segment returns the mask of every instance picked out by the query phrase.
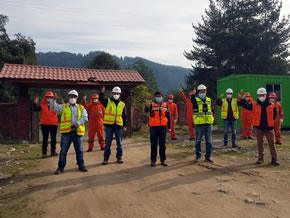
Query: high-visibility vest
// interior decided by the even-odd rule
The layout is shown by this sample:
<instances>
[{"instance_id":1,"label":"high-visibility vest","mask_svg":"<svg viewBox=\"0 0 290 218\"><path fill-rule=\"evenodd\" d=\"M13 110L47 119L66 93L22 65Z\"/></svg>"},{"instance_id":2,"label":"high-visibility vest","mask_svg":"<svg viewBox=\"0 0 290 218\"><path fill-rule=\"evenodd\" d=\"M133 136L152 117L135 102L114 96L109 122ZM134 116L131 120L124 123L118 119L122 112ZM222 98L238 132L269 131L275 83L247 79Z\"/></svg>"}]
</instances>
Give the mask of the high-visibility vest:
<instances>
[{"instance_id":1,"label":"high-visibility vest","mask_svg":"<svg viewBox=\"0 0 290 218\"><path fill-rule=\"evenodd\" d=\"M161 105L154 103L152 103L152 108L153 116L150 116L149 119L149 125L150 127L157 126L167 126L168 122L168 118L166 117L166 113L168 110L166 102Z\"/></svg>"},{"instance_id":2,"label":"high-visibility vest","mask_svg":"<svg viewBox=\"0 0 290 218\"><path fill-rule=\"evenodd\" d=\"M194 110L193 119L193 121L195 125L206 124L213 124L214 120L214 119L212 111L212 107L211 100L209 97L206 97L205 103L204 101L197 97L195 97L197 105L197 109ZM207 112L203 112L203 105L206 104L207 106Z\"/></svg>"},{"instance_id":3,"label":"high-visibility vest","mask_svg":"<svg viewBox=\"0 0 290 218\"><path fill-rule=\"evenodd\" d=\"M253 102L253 126L259 127L260 126L261 118L261 113L262 109L260 104L258 104L255 102ZM267 121L268 127L274 127L274 107L275 107L273 103L272 103L266 108L267 116Z\"/></svg>"},{"instance_id":4,"label":"high-visibility vest","mask_svg":"<svg viewBox=\"0 0 290 218\"><path fill-rule=\"evenodd\" d=\"M239 119L239 112L237 103L237 99L235 98L233 98L231 102L231 105L234 119ZM227 99L224 98L223 101L221 114L221 118L223 119L227 119L228 115L228 107L229 107Z\"/></svg>"},{"instance_id":5,"label":"high-visibility vest","mask_svg":"<svg viewBox=\"0 0 290 218\"><path fill-rule=\"evenodd\" d=\"M119 102L117 106L116 106L115 102L110 99L108 99L108 103L105 110L104 122L102 123L111 125L116 124L120 126L123 126L123 123L122 114L125 107L125 103L121 101Z\"/></svg>"},{"instance_id":6,"label":"high-visibility vest","mask_svg":"<svg viewBox=\"0 0 290 218\"><path fill-rule=\"evenodd\" d=\"M48 108L48 104L46 103L42 103L40 104L41 108L41 115L40 124L47 125L57 125L58 123L58 118L57 113L53 111L54 110Z\"/></svg>"},{"instance_id":7,"label":"high-visibility vest","mask_svg":"<svg viewBox=\"0 0 290 218\"><path fill-rule=\"evenodd\" d=\"M64 104L62 113L61 117L60 128L60 133L68 133L72 131L72 113L70 107L67 105L69 104ZM85 136L85 126L84 124L78 126L76 132L77 130L77 135L83 136L84 134ZM80 120L82 115L82 111L84 108L84 106L77 104L78 112L78 120Z\"/></svg>"}]
</instances>

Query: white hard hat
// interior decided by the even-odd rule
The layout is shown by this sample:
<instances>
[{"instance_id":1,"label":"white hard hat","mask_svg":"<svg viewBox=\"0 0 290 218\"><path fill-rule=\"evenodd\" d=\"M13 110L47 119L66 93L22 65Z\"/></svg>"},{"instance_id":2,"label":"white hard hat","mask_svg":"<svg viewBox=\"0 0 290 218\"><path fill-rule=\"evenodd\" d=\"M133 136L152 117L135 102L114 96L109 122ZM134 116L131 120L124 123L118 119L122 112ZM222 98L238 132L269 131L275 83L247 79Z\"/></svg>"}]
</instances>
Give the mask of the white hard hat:
<instances>
[{"instance_id":1,"label":"white hard hat","mask_svg":"<svg viewBox=\"0 0 290 218\"><path fill-rule=\"evenodd\" d=\"M262 95L267 94L267 92L265 88L262 87L258 89L257 92L258 95Z\"/></svg>"},{"instance_id":2,"label":"white hard hat","mask_svg":"<svg viewBox=\"0 0 290 218\"><path fill-rule=\"evenodd\" d=\"M68 95L73 95L78 96L78 92L76 90L72 90L68 92Z\"/></svg>"},{"instance_id":3,"label":"white hard hat","mask_svg":"<svg viewBox=\"0 0 290 218\"><path fill-rule=\"evenodd\" d=\"M233 90L230 88L229 87L226 91L226 93L233 94Z\"/></svg>"},{"instance_id":4,"label":"white hard hat","mask_svg":"<svg viewBox=\"0 0 290 218\"><path fill-rule=\"evenodd\" d=\"M202 90L206 90L207 88L205 85L201 84L197 87L197 91Z\"/></svg>"},{"instance_id":5,"label":"white hard hat","mask_svg":"<svg viewBox=\"0 0 290 218\"><path fill-rule=\"evenodd\" d=\"M112 89L112 93L121 93L121 88L117 86Z\"/></svg>"}]
</instances>

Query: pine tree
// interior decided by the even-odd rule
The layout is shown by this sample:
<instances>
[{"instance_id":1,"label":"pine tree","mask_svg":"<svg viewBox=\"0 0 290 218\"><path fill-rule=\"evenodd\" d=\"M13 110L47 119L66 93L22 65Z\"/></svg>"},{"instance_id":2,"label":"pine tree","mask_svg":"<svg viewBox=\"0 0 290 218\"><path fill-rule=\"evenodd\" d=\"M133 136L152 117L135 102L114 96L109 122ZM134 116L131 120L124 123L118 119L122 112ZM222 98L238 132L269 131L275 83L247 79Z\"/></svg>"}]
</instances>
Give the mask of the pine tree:
<instances>
[{"instance_id":1,"label":"pine tree","mask_svg":"<svg viewBox=\"0 0 290 218\"><path fill-rule=\"evenodd\" d=\"M209 8L205 10L205 14L202 18L202 22L193 26L196 36L193 40L193 49L189 52L184 52L185 58L194 61L192 73L185 78L186 89L191 89L195 86L201 83L211 87L208 91L211 96L216 96L216 81L221 78L233 74L287 74L290 70L289 55L290 17L280 16L282 2L275 0L210 0Z\"/></svg>"}]
</instances>

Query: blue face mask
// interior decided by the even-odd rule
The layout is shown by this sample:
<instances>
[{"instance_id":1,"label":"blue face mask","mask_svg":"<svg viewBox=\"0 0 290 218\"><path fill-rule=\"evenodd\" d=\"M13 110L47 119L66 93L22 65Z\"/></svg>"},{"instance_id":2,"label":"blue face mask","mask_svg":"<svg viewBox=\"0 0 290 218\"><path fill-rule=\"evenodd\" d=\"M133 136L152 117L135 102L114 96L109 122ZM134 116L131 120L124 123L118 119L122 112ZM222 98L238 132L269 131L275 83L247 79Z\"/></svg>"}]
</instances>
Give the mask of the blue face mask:
<instances>
[{"instance_id":1,"label":"blue face mask","mask_svg":"<svg viewBox=\"0 0 290 218\"><path fill-rule=\"evenodd\" d=\"M199 97L202 99L204 99L206 96L206 94L204 93L199 93Z\"/></svg>"},{"instance_id":2,"label":"blue face mask","mask_svg":"<svg viewBox=\"0 0 290 218\"><path fill-rule=\"evenodd\" d=\"M162 97L156 97L155 99L157 103L160 103L162 101Z\"/></svg>"}]
</instances>

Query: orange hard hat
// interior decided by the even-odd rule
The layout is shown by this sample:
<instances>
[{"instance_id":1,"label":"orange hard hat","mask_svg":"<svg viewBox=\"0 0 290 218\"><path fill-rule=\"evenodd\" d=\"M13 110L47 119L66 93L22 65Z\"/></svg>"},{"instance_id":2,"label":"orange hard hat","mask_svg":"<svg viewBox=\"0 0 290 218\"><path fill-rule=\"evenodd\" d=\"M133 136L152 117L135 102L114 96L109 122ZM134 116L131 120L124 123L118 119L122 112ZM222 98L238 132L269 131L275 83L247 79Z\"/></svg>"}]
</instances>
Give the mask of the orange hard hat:
<instances>
[{"instance_id":1,"label":"orange hard hat","mask_svg":"<svg viewBox=\"0 0 290 218\"><path fill-rule=\"evenodd\" d=\"M53 92L49 91L45 94L45 97L54 97L54 96Z\"/></svg>"},{"instance_id":2,"label":"orange hard hat","mask_svg":"<svg viewBox=\"0 0 290 218\"><path fill-rule=\"evenodd\" d=\"M245 95L245 97L250 97L250 93L248 92L246 92Z\"/></svg>"},{"instance_id":3,"label":"orange hard hat","mask_svg":"<svg viewBox=\"0 0 290 218\"><path fill-rule=\"evenodd\" d=\"M191 90L189 93L189 96L192 96L193 94L193 92Z\"/></svg>"},{"instance_id":4,"label":"orange hard hat","mask_svg":"<svg viewBox=\"0 0 290 218\"><path fill-rule=\"evenodd\" d=\"M93 94L92 99L98 99L99 97L99 95L97 94Z\"/></svg>"},{"instance_id":5,"label":"orange hard hat","mask_svg":"<svg viewBox=\"0 0 290 218\"><path fill-rule=\"evenodd\" d=\"M174 97L172 94L168 96L168 99L173 99Z\"/></svg>"},{"instance_id":6,"label":"orange hard hat","mask_svg":"<svg viewBox=\"0 0 290 218\"><path fill-rule=\"evenodd\" d=\"M269 98L277 98L276 94L275 93L271 93L269 96Z\"/></svg>"}]
</instances>

